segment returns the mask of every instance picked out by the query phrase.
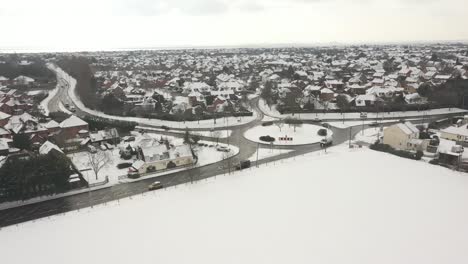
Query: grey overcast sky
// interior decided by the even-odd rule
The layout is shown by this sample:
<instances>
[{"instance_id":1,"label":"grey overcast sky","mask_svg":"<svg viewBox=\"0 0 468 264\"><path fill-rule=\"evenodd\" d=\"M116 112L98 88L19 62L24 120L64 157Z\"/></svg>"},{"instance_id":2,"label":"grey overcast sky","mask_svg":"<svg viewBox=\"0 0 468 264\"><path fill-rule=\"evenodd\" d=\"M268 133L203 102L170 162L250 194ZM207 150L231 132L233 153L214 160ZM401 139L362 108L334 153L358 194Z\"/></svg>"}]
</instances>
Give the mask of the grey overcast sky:
<instances>
[{"instance_id":1,"label":"grey overcast sky","mask_svg":"<svg viewBox=\"0 0 468 264\"><path fill-rule=\"evenodd\" d=\"M425 41L468 40L467 14L468 0L263 0L74 0L2 0L0 7L0 19L2 39L0 43L0 49L90 50L127 48L247 45L290 44L351 43L411 42Z\"/></svg>"}]
</instances>

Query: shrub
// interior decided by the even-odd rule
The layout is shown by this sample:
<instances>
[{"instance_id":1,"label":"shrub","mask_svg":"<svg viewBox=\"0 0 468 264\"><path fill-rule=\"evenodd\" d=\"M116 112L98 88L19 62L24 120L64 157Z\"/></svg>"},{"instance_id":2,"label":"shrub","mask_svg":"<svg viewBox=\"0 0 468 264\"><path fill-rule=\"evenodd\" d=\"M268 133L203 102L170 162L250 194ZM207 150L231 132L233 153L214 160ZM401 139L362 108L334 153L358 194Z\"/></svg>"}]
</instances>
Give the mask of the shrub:
<instances>
[{"instance_id":1,"label":"shrub","mask_svg":"<svg viewBox=\"0 0 468 264\"><path fill-rule=\"evenodd\" d=\"M424 154L423 151L418 150L415 155L415 159L417 160L421 160L421 158L422 158Z\"/></svg>"},{"instance_id":2,"label":"shrub","mask_svg":"<svg viewBox=\"0 0 468 264\"><path fill-rule=\"evenodd\" d=\"M379 144L375 143L370 146L370 149L377 151L384 152L395 155L401 157L415 160L419 160L423 157L423 153L422 151L418 151L414 153L408 151L398 150L395 149L389 145L385 144Z\"/></svg>"},{"instance_id":3,"label":"shrub","mask_svg":"<svg viewBox=\"0 0 468 264\"><path fill-rule=\"evenodd\" d=\"M261 136L259 139L262 141L270 143L275 141L275 138L272 137L268 135L266 136Z\"/></svg>"},{"instance_id":4,"label":"shrub","mask_svg":"<svg viewBox=\"0 0 468 264\"><path fill-rule=\"evenodd\" d=\"M327 136L328 132L327 134L327 129L322 129L318 130L317 134L320 136Z\"/></svg>"}]
</instances>

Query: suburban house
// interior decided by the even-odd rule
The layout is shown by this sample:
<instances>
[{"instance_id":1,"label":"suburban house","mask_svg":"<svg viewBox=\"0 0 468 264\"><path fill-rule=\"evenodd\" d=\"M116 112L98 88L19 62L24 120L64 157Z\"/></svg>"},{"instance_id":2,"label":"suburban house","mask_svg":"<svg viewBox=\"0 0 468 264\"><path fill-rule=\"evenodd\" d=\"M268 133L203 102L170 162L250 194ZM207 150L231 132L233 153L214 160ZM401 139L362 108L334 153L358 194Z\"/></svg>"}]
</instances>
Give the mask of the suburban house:
<instances>
[{"instance_id":1,"label":"suburban house","mask_svg":"<svg viewBox=\"0 0 468 264\"><path fill-rule=\"evenodd\" d=\"M465 125L457 126L451 126L447 128L441 130L441 138L454 141L461 142L468 142L468 124L463 124Z\"/></svg>"},{"instance_id":2,"label":"suburban house","mask_svg":"<svg viewBox=\"0 0 468 264\"><path fill-rule=\"evenodd\" d=\"M163 142L161 142L153 138L147 138L141 140L138 144L141 158L133 163L131 170L141 173L145 173L165 170L188 165L194 164L192 152L189 145L172 146Z\"/></svg>"},{"instance_id":3,"label":"suburban house","mask_svg":"<svg viewBox=\"0 0 468 264\"><path fill-rule=\"evenodd\" d=\"M80 137L80 138L87 137L89 133L89 128L88 123L79 118L79 117L72 115L67 119L60 123L61 132L65 138L66 139L70 139Z\"/></svg>"},{"instance_id":4,"label":"suburban house","mask_svg":"<svg viewBox=\"0 0 468 264\"><path fill-rule=\"evenodd\" d=\"M393 125L389 127L384 130L383 144L387 144L396 149L402 150L413 151L421 150L422 151L426 149L428 144L429 144L429 140L423 140L419 139L419 130L410 122L406 122Z\"/></svg>"}]
</instances>

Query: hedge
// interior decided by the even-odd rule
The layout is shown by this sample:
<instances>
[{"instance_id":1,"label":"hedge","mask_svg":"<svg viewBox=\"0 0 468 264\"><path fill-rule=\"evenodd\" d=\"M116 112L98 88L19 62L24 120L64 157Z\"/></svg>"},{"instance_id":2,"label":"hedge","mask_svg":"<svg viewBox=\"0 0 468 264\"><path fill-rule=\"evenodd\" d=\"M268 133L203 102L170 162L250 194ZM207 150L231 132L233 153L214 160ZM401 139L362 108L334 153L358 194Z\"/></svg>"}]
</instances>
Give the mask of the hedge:
<instances>
[{"instance_id":1,"label":"hedge","mask_svg":"<svg viewBox=\"0 0 468 264\"><path fill-rule=\"evenodd\" d=\"M423 152L422 151L418 151L414 153L407 151L399 150L395 149L389 145L385 144L381 144L375 143L370 146L370 149L377 151L389 153L400 157L416 160L420 160L423 156Z\"/></svg>"}]
</instances>

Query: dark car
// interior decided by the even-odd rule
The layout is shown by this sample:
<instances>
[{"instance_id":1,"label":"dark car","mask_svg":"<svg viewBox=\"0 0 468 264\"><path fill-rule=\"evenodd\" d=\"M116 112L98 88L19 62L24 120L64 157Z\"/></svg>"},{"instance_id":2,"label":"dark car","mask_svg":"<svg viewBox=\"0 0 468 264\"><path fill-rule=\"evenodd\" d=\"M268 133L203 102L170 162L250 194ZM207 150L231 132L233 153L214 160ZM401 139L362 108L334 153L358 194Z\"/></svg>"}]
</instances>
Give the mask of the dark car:
<instances>
[{"instance_id":1,"label":"dark car","mask_svg":"<svg viewBox=\"0 0 468 264\"><path fill-rule=\"evenodd\" d=\"M158 181L157 181L153 183L148 186L148 188L151 192L151 190L155 190L163 188L163 185Z\"/></svg>"},{"instance_id":2,"label":"dark car","mask_svg":"<svg viewBox=\"0 0 468 264\"><path fill-rule=\"evenodd\" d=\"M136 140L134 136L132 136L128 137L125 141L126 142L132 142Z\"/></svg>"},{"instance_id":3,"label":"dark car","mask_svg":"<svg viewBox=\"0 0 468 264\"><path fill-rule=\"evenodd\" d=\"M117 164L117 168L120 169L124 169L128 168L132 166L132 163L124 162L125 163L121 163Z\"/></svg>"},{"instance_id":4,"label":"dark car","mask_svg":"<svg viewBox=\"0 0 468 264\"><path fill-rule=\"evenodd\" d=\"M241 170L247 168L249 168L251 165L251 161L249 160L243 160L245 161L241 161L235 168L237 170Z\"/></svg>"}]
</instances>

